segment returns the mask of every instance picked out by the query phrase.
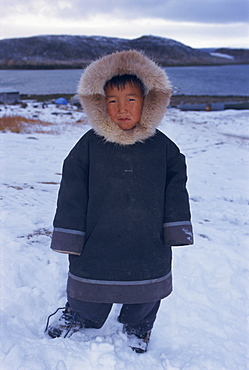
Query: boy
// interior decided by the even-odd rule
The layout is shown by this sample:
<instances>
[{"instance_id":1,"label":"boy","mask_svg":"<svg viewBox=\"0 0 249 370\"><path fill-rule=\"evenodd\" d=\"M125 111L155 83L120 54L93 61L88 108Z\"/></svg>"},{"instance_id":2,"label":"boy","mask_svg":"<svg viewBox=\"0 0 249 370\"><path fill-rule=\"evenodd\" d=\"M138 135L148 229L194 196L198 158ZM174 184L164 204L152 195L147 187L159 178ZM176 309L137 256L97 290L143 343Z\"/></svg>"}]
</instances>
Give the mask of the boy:
<instances>
[{"instance_id":1,"label":"boy","mask_svg":"<svg viewBox=\"0 0 249 370\"><path fill-rule=\"evenodd\" d=\"M67 306L60 319L48 327L48 334L52 337L66 336L85 328L100 328L106 320L113 303L123 303L118 319L123 325L124 332L133 340L132 349L139 353L145 352L161 299L169 295L172 289L171 261L172 257L171 246L193 244L188 195L186 188L187 181L185 159L175 144L156 128L164 116L170 99L171 87L165 72L152 61L138 51L130 50L108 55L92 63L85 71L79 84L79 93L83 107L93 128L84 135L70 152L64 163L62 180L59 192L51 248L56 251L69 254L69 273L67 285Z\"/></svg>"}]
</instances>

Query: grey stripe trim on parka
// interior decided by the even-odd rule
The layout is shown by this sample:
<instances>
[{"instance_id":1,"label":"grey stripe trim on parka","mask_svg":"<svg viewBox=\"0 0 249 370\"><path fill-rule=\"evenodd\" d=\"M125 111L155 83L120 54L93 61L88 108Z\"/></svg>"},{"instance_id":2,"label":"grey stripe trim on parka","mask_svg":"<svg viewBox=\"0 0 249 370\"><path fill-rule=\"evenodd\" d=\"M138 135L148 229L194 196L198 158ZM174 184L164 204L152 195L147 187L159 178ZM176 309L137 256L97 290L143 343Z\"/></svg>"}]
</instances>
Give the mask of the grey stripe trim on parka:
<instances>
[{"instance_id":1,"label":"grey stripe trim on parka","mask_svg":"<svg viewBox=\"0 0 249 370\"><path fill-rule=\"evenodd\" d=\"M54 231L67 233L72 234L79 235L83 235L81 236L86 235L84 234L86 233L81 231L68 229L55 227L54 230Z\"/></svg>"},{"instance_id":2,"label":"grey stripe trim on parka","mask_svg":"<svg viewBox=\"0 0 249 370\"><path fill-rule=\"evenodd\" d=\"M102 280L104 281L98 280L89 279L78 277L69 272L69 277L80 282L91 284L110 285L142 285L155 283L163 281L169 278L169 275L170 277L172 273L171 270L168 274L160 278L152 279L148 280L134 281L110 281Z\"/></svg>"},{"instance_id":3,"label":"grey stripe trim on parka","mask_svg":"<svg viewBox=\"0 0 249 370\"><path fill-rule=\"evenodd\" d=\"M163 224L164 230L164 239L165 245L177 246L192 245L193 243L193 234L192 225L191 221L178 221L174 222L168 222Z\"/></svg>"},{"instance_id":4,"label":"grey stripe trim on parka","mask_svg":"<svg viewBox=\"0 0 249 370\"><path fill-rule=\"evenodd\" d=\"M105 281L80 278L70 273L68 274L67 291L67 295L72 298L87 302L105 303L138 304L148 302L155 302L168 296L172 291L172 275L170 271L167 275L157 279L138 281Z\"/></svg>"},{"instance_id":5,"label":"grey stripe trim on parka","mask_svg":"<svg viewBox=\"0 0 249 370\"><path fill-rule=\"evenodd\" d=\"M191 225L191 221L179 221L175 222L168 222L163 224L164 227L179 226L187 225Z\"/></svg>"},{"instance_id":6,"label":"grey stripe trim on parka","mask_svg":"<svg viewBox=\"0 0 249 370\"><path fill-rule=\"evenodd\" d=\"M84 232L77 230L67 229L63 228L55 227L53 231L51 245L51 249L57 252L72 254L80 255L82 252L85 240L85 232Z\"/></svg>"}]
</instances>

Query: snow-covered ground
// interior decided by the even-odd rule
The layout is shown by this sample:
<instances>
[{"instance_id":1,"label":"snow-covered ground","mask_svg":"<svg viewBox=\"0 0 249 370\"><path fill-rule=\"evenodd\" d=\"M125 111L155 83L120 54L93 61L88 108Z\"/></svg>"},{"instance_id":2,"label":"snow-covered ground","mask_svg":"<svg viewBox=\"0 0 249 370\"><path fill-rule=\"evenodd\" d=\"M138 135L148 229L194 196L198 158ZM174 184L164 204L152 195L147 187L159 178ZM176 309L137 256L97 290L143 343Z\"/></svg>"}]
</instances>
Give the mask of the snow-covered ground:
<instances>
[{"instance_id":1,"label":"snow-covered ground","mask_svg":"<svg viewBox=\"0 0 249 370\"><path fill-rule=\"evenodd\" d=\"M189 178L188 187L190 193L195 237L195 246L174 248L173 274L174 278L174 293L163 301L152 334L149 350L146 354L136 354L129 349L125 335L121 331L121 325L116 320L120 306L115 304L108 320L102 329L77 333L67 339L50 339L44 333L47 316L57 308L64 306L66 299L65 289L68 265L67 256L50 251L49 244L63 159L81 135L89 129L87 125L73 123L82 118L83 113L72 109L71 113L51 105L44 109L38 104L34 108L31 103L25 110L18 106L0 107L0 114L16 114L54 122L55 126L49 126L46 133L29 132L18 134L8 132L0 134L1 146L0 202L1 206L1 260L0 264L1 282L1 331L0 368L4 370L89 370L96 369L117 370L121 369L130 370L190 369L195 370L249 370L248 350L249 346L248 273L249 268L248 237L248 215L249 193L248 189L249 157L248 111L194 112L183 112L173 109L168 111L160 129L173 139L187 156Z\"/></svg>"}]
</instances>

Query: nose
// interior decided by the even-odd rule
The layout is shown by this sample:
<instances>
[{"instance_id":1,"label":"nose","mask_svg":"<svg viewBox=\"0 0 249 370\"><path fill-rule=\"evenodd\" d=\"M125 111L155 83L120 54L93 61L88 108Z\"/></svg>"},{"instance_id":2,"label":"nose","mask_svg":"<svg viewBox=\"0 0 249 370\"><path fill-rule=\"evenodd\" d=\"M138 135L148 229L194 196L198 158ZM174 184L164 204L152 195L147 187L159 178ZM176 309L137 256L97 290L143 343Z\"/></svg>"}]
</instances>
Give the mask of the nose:
<instances>
[{"instance_id":1,"label":"nose","mask_svg":"<svg viewBox=\"0 0 249 370\"><path fill-rule=\"evenodd\" d=\"M122 113L127 111L126 102L119 102L118 109L119 113Z\"/></svg>"}]
</instances>

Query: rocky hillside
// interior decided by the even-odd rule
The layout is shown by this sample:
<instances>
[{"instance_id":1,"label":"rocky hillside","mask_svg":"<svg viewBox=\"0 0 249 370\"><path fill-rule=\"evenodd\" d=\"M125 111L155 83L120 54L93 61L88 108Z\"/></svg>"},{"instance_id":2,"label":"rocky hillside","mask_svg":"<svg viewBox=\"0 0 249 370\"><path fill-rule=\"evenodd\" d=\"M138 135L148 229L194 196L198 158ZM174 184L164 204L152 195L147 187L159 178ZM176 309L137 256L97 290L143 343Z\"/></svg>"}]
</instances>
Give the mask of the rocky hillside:
<instances>
[{"instance_id":1,"label":"rocky hillside","mask_svg":"<svg viewBox=\"0 0 249 370\"><path fill-rule=\"evenodd\" d=\"M127 50L132 48L143 51L157 62L165 66L200 65L225 64L237 63L236 55L233 59L224 58L219 56L213 56L206 52L198 49L194 49L174 40L160 37L150 36L144 36L133 40L98 36L91 36L50 35L46 36L38 36L23 38L8 39L0 40L0 69L15 68L80 68L95 59L106 54L119 50ZM249 56L243 63L249 62Z\"/></svg>"}]
</instances>

